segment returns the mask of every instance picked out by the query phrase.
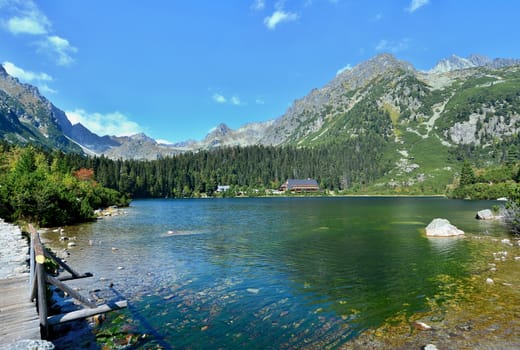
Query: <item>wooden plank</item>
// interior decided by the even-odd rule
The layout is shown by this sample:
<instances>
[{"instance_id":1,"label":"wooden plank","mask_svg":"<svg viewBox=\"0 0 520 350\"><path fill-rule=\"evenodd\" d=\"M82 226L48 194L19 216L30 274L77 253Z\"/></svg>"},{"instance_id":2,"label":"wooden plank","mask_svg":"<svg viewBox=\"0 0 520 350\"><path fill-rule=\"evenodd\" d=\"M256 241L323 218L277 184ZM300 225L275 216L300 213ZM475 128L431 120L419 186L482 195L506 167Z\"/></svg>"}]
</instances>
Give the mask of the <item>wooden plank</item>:
<instances>
[{"instance_id":1,"label":"wooden plank","mask_svg":"<svg viewBox=\"0 0 520 350\"><path fill-rule=\"evenodd\" d=\"M80 273L76 271L62 260L62 259L55 257L54 255L47 252L46 256L53 260L54 261L64 269L70 273L73 277L74 277L82 275Z\"/></svg>"},{"instance_id":2,"label":"wooden plank","mask_svg":"<svg viewBox=\"0 0 520 350\"><path fill-rule=\"evenodd\" d=\"M0 344L7 344L22 339L41 339L39 318L34 303L29 302L29 275L14 277L0 280L0 289L2 292L0 299Z\"/></svg>"},{"instance_id":3,"label":"wooden plank","mask_svg":"<svg viewBox=\"0 0 520 350\"><path fill-rule=\"evenodd\" d=\"M16 324L15 327L6 329L5 332L3 331L0 332L0 344L8 344L15 341L25 339L41 339L39 325L39 321L36 319L35 321Z\"/></svg>"},{"instance_id":4,"label":"wooden plank","mask_svg":"<svg viewBox=\"0 0 520 350\"><path fill-rule=\"evenodd\" d=\"M61 276L57 279L61 281L66 281L79 279L93 277L93 274L89 272L85 272L87 273L77 275L67 276Z\"/></svg>"},{"instance_id":5,"label":"wooden plank","mask_svg":"<svg viewBox=\"0 0 520 350\"><path fill-rule=\"evenodd\" d=\"M121 300L115 302L104 304L98 307L90 309L83 309L63 314L53 316L49 316L47 321L49 325L54 325L62 323L68 322L93 316L99 314L121 309L126 308L128 304L126 300Z\"/></svg>"},{"instance_id":6,"label":"wooden plank","mask_svg":"<svg viewBox=\"0 0 520 350\"><path fill-rule=\"evenodd\" d=\"M81 303L91 308L95 308L97 306L94 302L87 298L83 296L79 293L73 289L57 279L51 276L47 275L46 277L47 281L60 289L68 294Z\"/></svg>"}]
</instances>

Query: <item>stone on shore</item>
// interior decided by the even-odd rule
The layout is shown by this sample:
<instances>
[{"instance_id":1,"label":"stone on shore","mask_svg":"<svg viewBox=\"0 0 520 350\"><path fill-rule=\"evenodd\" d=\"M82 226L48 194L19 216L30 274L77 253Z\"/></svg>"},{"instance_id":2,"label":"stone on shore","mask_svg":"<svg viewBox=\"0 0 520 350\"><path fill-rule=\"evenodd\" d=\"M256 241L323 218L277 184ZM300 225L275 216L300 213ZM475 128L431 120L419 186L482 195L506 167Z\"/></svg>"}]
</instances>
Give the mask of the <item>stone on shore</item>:
<instances>
[{"instance_id":1,"label":"stone on shore","mask_svg":"<svg viewBox=\"0 0 520 350\"><path fill-rule=\"evenodd\" d=\"M415 328L419 330L430 330L433 328L427 324L423 322L417 321L416 320L413 324L414 328Z\"/></svg>"},{"instance_id":2,"label":"stone on shore","mask_svg":"<svg viewBox=\"0 0 520 350\"><path fill-rule=\"evenodd\" d=\"M464 235L464 232L453 225L446 219L437 218L432 220L432 221L426 228L426 235L433 237L444 237Z\"/></svg>"},{"instance_id":3,"label":"stone on shore","mask_svg":"<svg viewBox=\"0 0 520 350\"><path fill-rule=\"evenodd\" d=\"M476 219L481 220L494 220L495 218L495 217L490 209L485 209L477 212L476 217Z\"/></svg>"},{"instance_id":4,"label":"stone on shore","mask_svg":"<svg viewBox=\"0 0 520 350\"><path fill-rule=\"evenodd\" d=\"M13 343L8 344L4 345L0 345L0 350L25 350L29 349L34 350L51 350L55 349L54 343L44 340L20 340Z\"/></svg>"},{"instance_id":5,"label":"stone on shore","mask_svg":"<svg viewBox=\"0 0 520 350\"><path fill-rule=\"evenodd\" d=\"M433 344L428 344L422 348L425 350L438 350L438 348Z\"/></svg>"}]
</instances>

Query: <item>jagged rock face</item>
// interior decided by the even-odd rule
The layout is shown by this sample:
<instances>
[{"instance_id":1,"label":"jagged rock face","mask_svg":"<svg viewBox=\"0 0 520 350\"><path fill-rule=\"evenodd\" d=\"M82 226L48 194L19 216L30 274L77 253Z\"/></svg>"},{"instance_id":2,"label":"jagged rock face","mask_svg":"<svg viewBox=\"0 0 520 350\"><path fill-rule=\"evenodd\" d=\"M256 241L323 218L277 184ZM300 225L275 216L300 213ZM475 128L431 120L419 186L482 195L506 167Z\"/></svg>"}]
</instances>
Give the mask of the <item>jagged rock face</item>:
<instances>
[{"instance_id":1,"label":"jagged rock face","mask_svg":"<svg viewBox=\"0 0 520 350\"><path fill-rule=\"evenodd\" d=\"M453 125L446 133L454 144L461 145L470 145L487 146L492 144L492 140L496 138L500 138L504 136L510 136L518 134L520 131L520 115L513 115L508 118L495 115L487 120L484 115L474 113L469 116L469 121L459 122Z\"/></svg>"}]
</instances>

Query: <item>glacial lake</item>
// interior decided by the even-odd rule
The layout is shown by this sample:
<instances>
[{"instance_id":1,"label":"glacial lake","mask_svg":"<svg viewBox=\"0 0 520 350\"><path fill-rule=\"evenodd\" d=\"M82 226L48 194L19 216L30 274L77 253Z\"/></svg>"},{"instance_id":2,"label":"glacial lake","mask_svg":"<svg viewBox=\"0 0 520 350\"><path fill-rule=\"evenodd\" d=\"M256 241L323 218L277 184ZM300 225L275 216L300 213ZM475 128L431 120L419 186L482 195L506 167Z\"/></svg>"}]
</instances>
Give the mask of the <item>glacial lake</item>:
<instances>
[{"instance_id":1,"label":"glacial lake","mask_svg":"<svg viewBox=\"0 0 520 350\"><path fill-rule=\"evenodd\" d=\"M251 348L255 349L336 348L368 329L379 326L397 314L409 315L428 310L428 299L443 292L439 276L462 278L469 275L468 266L475 257L467 238L427 238L423 230L433 218L445 218L466 232L466 237L490 235L498 238L508 236L505 228L498 223L475 220L476 211L491 207L499 202L450 200L441 198L367 197L337 198L254 198L230 199L136 200L118 216L108 217L97 222L65 228L65 235L77 238L66 261L78 270L92 272L96 277L70 282L85 294L98 288L101 295L110 285L131 304L127 310L111 313L112 319L118 315L131 325L123 326L139 334L148 334L147 338L138 344L142 348L161 346L165 348ZM59 251L67 246L67 242L59 242L59 233L48 231L42 235L50 248ZM112 324L106 321L98 332Z\"/></svg>"}]
</instances>

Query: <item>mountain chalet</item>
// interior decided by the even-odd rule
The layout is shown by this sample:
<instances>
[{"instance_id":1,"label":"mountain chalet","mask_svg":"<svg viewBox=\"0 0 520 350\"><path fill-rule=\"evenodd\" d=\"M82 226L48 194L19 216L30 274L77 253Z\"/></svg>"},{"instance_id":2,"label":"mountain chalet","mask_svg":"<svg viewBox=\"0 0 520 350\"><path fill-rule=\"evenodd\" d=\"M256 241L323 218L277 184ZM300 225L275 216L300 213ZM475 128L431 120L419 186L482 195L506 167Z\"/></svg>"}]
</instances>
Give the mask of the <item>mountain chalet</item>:
<instances>
[{"instance_id":1,"label":"mountain chalet","mask_svg":"<svg viewBox=\"0 0 520 350\"><path fill-rule=\"evenodd\" d=\"M288 179L285 183L280 186L280 191L303 192L314 192L319 191L319 186L316 180L312 179Z\"/></svg>"}]
</instances>

